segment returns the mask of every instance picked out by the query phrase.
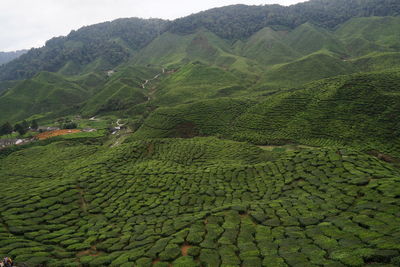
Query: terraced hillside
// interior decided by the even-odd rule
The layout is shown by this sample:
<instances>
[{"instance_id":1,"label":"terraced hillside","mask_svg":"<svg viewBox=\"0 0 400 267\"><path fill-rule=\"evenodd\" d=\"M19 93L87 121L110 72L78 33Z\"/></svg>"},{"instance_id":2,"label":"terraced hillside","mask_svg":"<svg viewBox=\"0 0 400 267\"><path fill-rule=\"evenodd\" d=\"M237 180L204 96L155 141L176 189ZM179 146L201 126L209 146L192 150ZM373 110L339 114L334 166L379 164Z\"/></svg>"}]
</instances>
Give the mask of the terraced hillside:
<instances>
[{"instance_id":1,"label":"terraced hillside","mask_svg":"<svg viewBox=\"0 0 400 267\"><path fill-rule=\"evenodd\" d=\"M13 121L17 121L25 119L33 115L52 112L56 113L64 109L77 110L77 106L89 97L90 93L86 89L58 74L47 72L43 72L30 79L18 83L13 87L3 93L0 97L0 123L4 123L6 120Z\"/></svg>"},{"instance_id":2,"label":"terraced hillside","mask_svg":"<svg viewBox=\"0 0 400 267\"><path fill-rule=\"evenodd\" d=\"M137 116L157 107L172 106L209 98L232 96L258 97L267 92L290 88L297 88L310 82L326 78L362 72L391 70L399 67L398 53L400 49L398 17L362 17L351 19L339 25L334 29L323 27L310 21L291 27L284 25L270 25L253 32L250 36L234 39L227 39L206 27L199 27L189 33L177 33L173 31L157 31L156 27L167 26L163 21L122 20L86 27L63 38L50 40L44 50L36 55L31 52L12 62L3 66L7 71L12 70L12 78L4 78L0 83L0 122L10 121L14 123L38 114L40 118L47 120L70 114L89 116L107 113ZM160 73L162 69L167 70L168 74L158 81L157 88L153 85L143 90L142 83ZM64 57L58 56L44 62L43 60L57 52L52 51L57 48L69 51ZM116 38L103 40L106 35L98 33L101 28ZM126 28L132 29L129 34L120 38L118 36ZM146 106L149 94L153 95L150 109ZM12 79L21 79L25 77L33 77L20 82L8 81ZM93 42L107 46L107 49L93 46ZM31 60L40 65L32 70ZM86 54L80 50L91 47ZM114 73L113 77L107 77L107 72ZM130 36L135 32L141 32L137 36ZM150 26L148 33L142 32ZM45 69L52 72L39 72Z\"/></svg>"},{"instance_id":3,"label":"terraced hillside","mask_svg":"<svg viewBox=\"0 0 400 267\"><path fill-rule=\"evenodd\" d=\"M86 27L72 32L66 37L52 38L43 48L31 50L17 60L0 67L0 137L5 145L22 141L26 144L0 148L0 184L3 190L0 199L0 257L11 256L19 267L99 267L104 266L221 267L317 267L400 266L400 29L399 25L400 2L393 0L313 0L288 7L276 5L254 6L238 5L214 9L172 21L132 19L122 19ZM38 134L37 127L42 131L54 127L78 128ZM66 132L71 134L48 138Z\"/></svg>"},{"instance_id":4,"label":"terraced hillside","mask_svg":"<svg viewBox=\"0 0 400 267\"><path fill-rule=\"evenodd\" d=\"M59 74L48 72L41 72L31 79L19 82L13 87L3 93L0 97L0 124L9 121L16 122L33 116L36 118L53 119L63 116L74 114L82 114L86 116L91 116L102 113L109 112L116 112L130 108L147 101L148 90L142 86L146 79L151 79L156 74L162 71L161 68L137 67L129 65L124 65L116 69L112 74L108 75L104 72L96 72L70 77L66 77Z\"/></svg>"},{"instance_id":5,"label":"terraced hillside","mask_svg":"<svg viewBox=\"0 0 400 267\"><path fill-rule=\"evenodd\" d=\"M399 100L399 86L400 78L398 70L393 72L383 72L339 77L309 84L305 89L291 91L274 95L264 102L249 109L246 113L236 120L235 124L241 138L255 142L268 143L281 140L321 146L328 145L351 145L365 150L375 149L391 153L399 157L399 129L397 117L400 111Z\"/></svg>"},{"instance_id":6,"label":"terraced hillside","mask_svg":"<svg viewBox=\"0 0 400 267\"><path fill-rule=\"evenodd\" d=\"M289 90L280 90L272 91L263 96L264 101L258 101L233 95L233 98L220 98L169 107L160 108L154 111L144 122L141 128L133 135L134 139L165 137L180 137L214 135L262 145L295 143L316 146L350 146L365 151L379 151L396 157L400 157L399 128L397 117L400 111L399 100L400 77L398 71L388 71L363 74L355 74L351 76L342 76L311 83L302 88Z\"/></svg>"},{"instance_id":7,"label":"terraced hillside","mask_svg":"<svg viewBox=\"0 0 400 267\"><path fill-rule=\"evenodd\" d=\"M247 144L208 138L188 139L165 139L130 142L109 150L96 144L86 145L74 141L53 143L29 148L12 153L0 161L1 182L8 184L7 198L2 199L0 232L1 240L0 253L10 255L19 263L53 266L170 266L249 266L359 266L376 263L394 266L400 261L399 233L400 222L398 211L400 188L399 170L377 159L348 149L307 149L289 152L272 153Z\"/></svg>"}]
</instances>

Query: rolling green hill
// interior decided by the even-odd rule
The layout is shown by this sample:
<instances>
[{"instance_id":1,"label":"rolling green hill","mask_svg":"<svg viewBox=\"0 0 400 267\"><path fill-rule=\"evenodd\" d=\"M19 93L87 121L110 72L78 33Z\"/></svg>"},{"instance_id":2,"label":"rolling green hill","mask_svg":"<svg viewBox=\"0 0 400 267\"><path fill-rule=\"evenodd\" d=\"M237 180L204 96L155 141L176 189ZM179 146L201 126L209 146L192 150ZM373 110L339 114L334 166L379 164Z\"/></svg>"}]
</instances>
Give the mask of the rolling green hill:
<instances>
[{"instance_id":1,"label":"rolling green hill","mask_svg":"<svg viewBox=\"0 0 400 267\"><path fill-rule=\"evenodd\" d=\"M353 59L352 62L355 66L356 64L357 69L364 71L378 71L388 69L399 68L400 66L400 53L398 52L376 52L357 58Z\"/></svg>"},{"instance_id":2,"label":"rolling green hill","mask_svg":"<svg viewBox=\"0 0 400 267\"><path fill-rule=\"evenodd\" d=\"M186 54L186 49L189 43L192 36L183 36L166 32L158 37L154 40L139 53L135 57L136 62L139 64L176 64L181 62L185 58Z\"/></svg>"},{"instance_id":3,"label":"rolling green hill","mask_svg":"<svg viewBox=\"0 0 400 267\"><path fill-rule=\"evenodd\" d=\"M313 25L309 23L305 23L296 28L288 34L285 38L285 42L293 49L303 55L307 55L322 50L327 50L333 53L340 55L345 55L346 51L343 45L331 32L327 30Z\"/></svg>"},{"instance_id":4,"label":"rolling green hill","mask_svg":"<svg viewBox=\"0 0 400 267\"><path fill-rule=\"evenodd\" d=\"M376 150L400 157L399 126L396 117L399 111L400 95L399 91L400 77L398 70L392 72L380 72L338 77L308 84L304 88L280 92L274 92L259 103L237 99L220 99L196 102L192 104L158 109L145 121L143 125L133 136L139 139L161 137L176 137L214 135L246 141L258 144L282 144L293 143L317 146L351 146L365 151Z\"/></svg>"},{"instance_id":5,"label":"rolling green hill","mask_svg":"<svg viewBox=\"0 0 400 267\"><path fill-rule=\"evenodd\" d=\"M325 51L320 51L287 63L273 66L263 74L259 86L268 88L291 87L299 86L308 82L314 81L339 75L350 74L356 71L356 67L349 62L343 60L336 55Z\"/></svg>"},{"instance_id":6,"label":"rolling green hill","mask_svg":"<svg viewBox=\"0 0 400 267\"><path fill-rule=\"evenodd\" d=\"M291 46L287 44L282 40L287 33L284 31L276 31L270 28L264 28L252 36L245 42L237 42L235 45L235 49L237 52L245 57L250 58L257 61L261 64L268 65L272 65L284 62L287 62L302 56L301 54L294 50Z\"/></svg>"},{"instance_id":7,"label":"rolling green hill","mask_svg":"<svg viewBox=\"0 0 400 267\"><path fill-rule=\"evenodd\" d=\"M245 86L251 82L251 79L242 73L237 74L233 72L227 71L217 67L211 67L199 62L195 62L183 66L179 70L163 79L157 86L157 90L155 94L156 99L155 102L160 105L170 105L191 102L196 100L218 96L222 90L227 90L232 87L237 86Z\"/></svg>"},{"instance_id":8,"label":"rolling green hill","mask_svg":"<svg viewBox=\"0 0 400 267\"><path fill-rule=\"evenodd\" d=\"M235 122L239 132L238 137L243 140L255 133L253 142L269 143L281 140L285 142L297 142L312 145L349 145L362 148L366 150L380 150L399 156L399 127L396 117L399 110L399 86L400 80L399 71L394 72L388 72L364 74L359 74L351 76L344 76L310 84L304 89L286 93L277 94L248 110L249 111ZM256 120L252 123L248 126L253 117Z\"/></svg>"},{"instance_id":9,"label":"rolling green hill","mask_svg":"<svg viewBox=\"0 0 400 267\"><path fill-rule=\"evenodd\" d=\"M232 122L249 108L254 102L247 100L224 98L218 98L216 99L200 101L189 104L179 105L172 108L159 108L148 117L141 128L133 134L132 139L139 140L149 138L180 137L183 138L198 136L220 135L229 136L231 133Z\"/></svg>"},{"instance_id":10,"label":"rolling green hill","mask_svg":"<svg viewBox=\"0 0 400 267\"><path fill-rule=\"evenodd\" d=\"M230 53L230 44L210 32L201 29L193 34L181 36L167 32L157 38L147 46L137 56L137 63L142 64L150 63L153 64L176 64L185 61L197 60L212 64L222 60L219 58Z\"/></svg>"},{"instance_id":11,"label":"rolling green hill","mask_svg":"<svg viewBox=\"0 0 400 267\"><path fill-rule=\"evenodd\" d=\"M36 114L55 113L64 109L73 109L78 110L80 104L88 98L90 94L86 89L66 79L62 76L54 73L47 72L43 72L30 79L17 84L16 86L6 91L0 98L0 122L3 123L7 120L10 121L17 121L25 119Z\"/></svg>"},{"instance_id":12,"label":"rolling green hill","mask_svg":"<svg viewBox=\"0 0 400 267\"><path fill-rule=\"evenodd\" d=\"M399 51L400 47L400 38L398 34L400 30L400 17L370 17L368 18L355 18L350 20L342 25L336 30L335 34L345 43L348 50L352 55L360 56L368 53L381 51L382 52L390 52Z\"/></svg>"},{"instance_id":13,"label":"rolling green hill","mask_svg":"<svg viewBox=\"0 0 400 267\"><path fill-rule=\"evenodd\" d=\"M211 32L200 29L194 33L187 35L179 35L167 32L157 38L151 43L139 52L134 58L134 62L139 65L149 64L158 65L162 65L165 67L174 69L178 66L186 64L189 62L201 62L205 64L218 66L218 67L244 72L249 75L260 72L263 68L255 62L252 59L235 52L235 48L226 40L222 39Z\"/></svg>"},{"instance_id":14,"label":"rolling green hill","mask_svg":"<svg viewBox=\"0 0 400 267\"><path fill-rule=\"evenodd\" d=\"M161 69L157 69L141 67L125 66L116 71L95 93L85 104L81 111L85 116L93 116L99 113L114 111L124 110L130 107L147 101L147 97L148 93L146 89L141 87L145 80L153 78L157 73L161 72Z\"/></svg>"}]
</instances>

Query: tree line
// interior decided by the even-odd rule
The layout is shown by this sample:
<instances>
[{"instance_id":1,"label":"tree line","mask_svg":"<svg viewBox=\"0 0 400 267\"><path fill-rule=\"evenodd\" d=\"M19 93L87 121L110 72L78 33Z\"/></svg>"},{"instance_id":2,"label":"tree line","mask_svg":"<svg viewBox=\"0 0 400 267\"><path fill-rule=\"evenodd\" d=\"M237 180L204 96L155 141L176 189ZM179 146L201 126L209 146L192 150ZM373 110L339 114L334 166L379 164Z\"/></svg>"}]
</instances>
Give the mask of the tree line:
<instances>
[{"instance_id":1,"label":"tree line","mask_svg":"<svg viewBox=\"0 0 400 267\"><path fill-rule=\"evenodd\" d=\"M14 132L16 132L21 136L25 134L29 131L29 129L37 130L39 126L36 120L31 121L30 123L25 120L21 123L18 123L13 126L11 123L7 122L0 126L0 136L9 135L10 135Z\"/></svg>"},{"instance_id":2,"label":"tree line","mask_svg":"<svg viewBox=\"0 0 400 267\"><path fill-rule=\"evenodd\" d=\"M223 38L233 40L244 39L266 27L286 27L286 29L293 29L307 22L311 23L324 28L332 29L352 18L357 17L382 16L396 16L400 14L400 1L396 0L312 0L307 2L294 5L288 7L277 5L251 6L243 5L236 5L213 9L195 14L173 21L167 30L180 34L189 34L202 27L211 31Z\"/></svg>"},{"instance_id":3,"label":"tree line","mask_svg":"<svg viewBox=\"0 0 400 267\"><path fill-rule=\"evenodd\" d=\"M156 19L148 19L130 18L128 19L118 19L111 22L106 22L85 27L71 33L67 36L53 38L47 41L45 46L41 48L32 49L17 59L0 67L0 80L17 80L31 78L37 73L41 71L57 72L69 62L72 67L70 71L78 73L85 66L99 59L103 60L101 70L108 70L128 60L133 52L143 47L160 34L164 29L167 21Z\"/></svg>"},{"instance_id":4,"label":"tree line","mask_svg":"<svg viewBox=\"0 0 400 267\"><path fill-rule=\"evenodd\" d=\"M68 36L54 38L48 41L44 47L31 50L17 59L0 67L0 81L25 79L33 77L37 73L41 71L57 72L69 62L72 67L70 71L79 73L83 67L99 59L103 61L102 70L110 69L128 60L135 52L144 47L163 32L168 31L179 34L187 34L195 32L198 28L206 28L222 38L232 40L245 39L265 27L270 27L282 29L292 29L307 22L323 27L332 29L354 17L383 16L396 16L400 14L400 1L396 0L312 0L307 2L294 5L288 7L277 5L251 6L243 5L236 5L213 9L188 16L171 22L159 19L141 19L137 18L121 19L89 26L71 32Z\"/></svg>"}]
</instances>

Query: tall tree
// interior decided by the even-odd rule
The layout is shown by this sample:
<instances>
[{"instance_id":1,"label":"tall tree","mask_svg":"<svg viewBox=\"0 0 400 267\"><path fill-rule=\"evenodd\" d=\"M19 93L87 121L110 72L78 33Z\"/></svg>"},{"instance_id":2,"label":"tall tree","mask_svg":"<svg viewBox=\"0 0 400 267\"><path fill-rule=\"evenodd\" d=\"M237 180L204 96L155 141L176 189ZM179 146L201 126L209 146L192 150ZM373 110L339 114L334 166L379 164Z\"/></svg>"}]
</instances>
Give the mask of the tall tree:
<instances>
[{"instance_id":1,"label":"tall tree","mask_svg":"<svg viewBox=\"0 0 400 267\"><path fill-rule=\"evenodd\" d=\"M13 131L13 126L8 122L4 123L0 128L0 135L8 135L12 133Z\"/></svg>"},{"instance_id":2,"label":"tall tree","mask_svg":"<svg viewBox=\"0 0 400 267\"><path fill-rule=\"evenodd\" d=\"M25 120L24 120L21 125L22 125L22 127L26 130L28 130L30 126L28 122Z\"/></svg>"},{"instance_id":3,"label":"tall tree","mask_svg":"<svg viewBox=\"0 0 400 267\"><path fill-rule=\"evenodd\" d=\"M37 130L39 126L36 120L33 120L31 123L31 127L30 125L31 129L36 130Z\"/></svg>"},{"instance_id":4,"label":"tall tree","mask_svg":"<svg viewBox=\"0 0 400 267\"><path fill-rule=\"evenodd\" d=\"M28 126L27 128L25 124L24 126L24 123L20 124L16 124L14 127L14 130L20 134L21 136L25 134L28 130Z\"/></svg>"}]
</instances>

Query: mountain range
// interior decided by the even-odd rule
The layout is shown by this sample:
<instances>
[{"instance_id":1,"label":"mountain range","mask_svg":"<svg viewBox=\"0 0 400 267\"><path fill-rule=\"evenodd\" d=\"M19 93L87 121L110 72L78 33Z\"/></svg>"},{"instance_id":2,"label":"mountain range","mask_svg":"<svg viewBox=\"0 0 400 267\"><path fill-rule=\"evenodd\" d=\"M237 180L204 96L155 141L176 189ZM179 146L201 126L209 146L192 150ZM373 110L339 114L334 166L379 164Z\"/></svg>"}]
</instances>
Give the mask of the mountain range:
<instances>
[{"instance_id":1,"label":"mountain range","mask_svg":"<svg viewBox=\"0 0 400 267\"><path fill-rule=\"evenodd\" d=\"M0 52L0 65L2 65L11 61L17 58L27 52L29 50L17 50L19 51L4 52Z\"/></svg>"}]
</instances>

